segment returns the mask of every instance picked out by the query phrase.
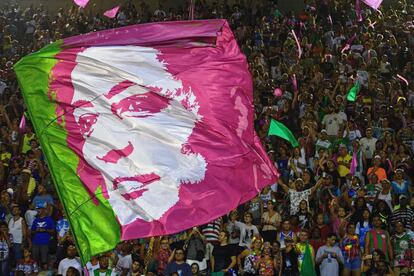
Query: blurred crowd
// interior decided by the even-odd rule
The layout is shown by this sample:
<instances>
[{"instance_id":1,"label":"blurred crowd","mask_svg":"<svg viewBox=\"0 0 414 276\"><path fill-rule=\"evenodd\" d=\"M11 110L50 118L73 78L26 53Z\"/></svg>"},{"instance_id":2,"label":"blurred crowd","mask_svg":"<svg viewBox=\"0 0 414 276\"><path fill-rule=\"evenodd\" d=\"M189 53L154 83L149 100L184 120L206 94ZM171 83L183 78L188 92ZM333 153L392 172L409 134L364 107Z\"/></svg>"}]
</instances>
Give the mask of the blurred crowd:
<instances>
[{"instance_id":1,"label":"blurred crowd","mask_svg":"<svg viewBox=\"0 0 414 276\"><path fill-rule=\"evenodd\" d=\"M279 182L265 188L255 198L226 215L207 224L174 235L122 242L113 251L93 257L83 268L78 257L71 232L55 190L39 143L29 121L23 132L19 126L25 107L12 67L20 58L60 38L121 26L154 21L187 20L189 12L186 6L167 9L160 5L153 11L144 1L137 5L126 3L114 19L104 18L101 13L86 12L76 7L50 14L42 5L25 9L18 6L4 6L0 11L0 155L0 275L55 275L202 275L303 275L305 251L309 250L317 275L412 275L414 255L414 200L412 196L414 137L414 6L411 1L403 0L376 11L361 3L360 15L350 1L305 0L305 9L298 13L281 11L275 1L239 1L235 3L195 1L194 19L227 18L241 47L247 57L254 82L255 128L280 174ZM267 134L271 118L287 126L299 140L299 147L293 148L288 142ZM348 91L357 83L356 101L347 100ZM298 38L301 55L294 37L293 32Z\"/></svg>"}]
</instances>

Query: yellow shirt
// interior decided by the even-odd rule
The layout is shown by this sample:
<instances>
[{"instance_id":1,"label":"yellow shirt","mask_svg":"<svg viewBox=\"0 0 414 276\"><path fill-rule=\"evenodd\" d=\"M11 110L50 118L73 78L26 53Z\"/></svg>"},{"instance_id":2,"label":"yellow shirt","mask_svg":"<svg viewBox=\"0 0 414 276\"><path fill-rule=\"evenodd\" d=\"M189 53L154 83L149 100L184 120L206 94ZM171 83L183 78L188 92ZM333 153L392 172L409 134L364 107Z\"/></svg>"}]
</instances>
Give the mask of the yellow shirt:
<instances>
[{"instance_id":1,"label":"yellow shirt","mask_svg":"<svg viewBox=\"0 0 414 276\"><path fill-rule=\"evenodd\" d=\"M337 157L337 161L338 163L341 162L345 163L349 166L348 167L343 165L338 165L338 166L337 170L340 177L346 177L350 172L349 164L351 163L352 158L349 154L345 154L347 155L343 157L341 156Z\"/></svg>"},{"instance_id":2,"label":"yellow shirt","mask_svg":"<svg viewBox=\"0 0 414 276\"><path fill-rule=\"evenodd\" d=\"M3 164L3 166L8 167L9 165L9 163L4 161L7 159L9 159L10 161L11 157L11 153L7 152L3 153L1 153L0 158L1 156L1 160Z\"/></svg>"},{"instance_id":3,"label":"yellow shirt","mask_svg":"<svg viewBox=\"0 0 414 276\"><path fill-rule=\"evenodd\" d=\"M31 149L30 143L30 139L31 140L36 138L36 136L34 133L30 136L29 137L26 133L23 138L22 153L24 153L24 154Z\"/></svg>"}]
</instances>

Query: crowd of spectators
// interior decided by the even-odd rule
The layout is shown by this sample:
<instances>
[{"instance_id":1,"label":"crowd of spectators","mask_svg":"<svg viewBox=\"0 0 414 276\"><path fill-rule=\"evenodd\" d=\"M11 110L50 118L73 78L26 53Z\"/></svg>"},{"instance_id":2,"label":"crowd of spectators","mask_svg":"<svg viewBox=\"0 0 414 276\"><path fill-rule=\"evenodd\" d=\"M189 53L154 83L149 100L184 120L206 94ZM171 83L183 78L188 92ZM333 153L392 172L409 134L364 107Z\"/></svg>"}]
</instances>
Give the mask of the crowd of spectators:
<instances>
[{"instance_id":1,"label":"crowd of spectators","mask_svg":"<svg viewBox=\"0 0 414 276\"><path fill-rule=\"evenodd\" d=\"M414 111L414 6L412 2L403 0L376 11L361 3L361 19L350 1L305 0L306 8L297 13L283 11L278 8L277 1L239 1L231 6L227 1L209 2L202 0L195 4L195 19L227 18L243 51L247 57L254 82L255 128L280 174L279 182L263 189L255 198L223 217L204 225L175 235L122 242L113 251L93 257L83 269L79 261L68 221L64 215L35 133L29 123L23 133L18 126L25 108L12 68L20 58L60 38L115 27L147 22L189 19L187 6L166 9L161 5L153 12L145 2L138 5L128 3L123 6L115 19L104 18L101 13L86 12L76 7L51 14L42 5L25 9L14 4L0 8L0 155L0 275L35 275L39 273L67 275L181 275L299 275L306 248L309 243L314 266L319 275L411 275L414 264L414 201L413 193ZM275 136L266 136L271 118L284 123L299 139L299 147L294 148L287 142ZM359 88L355 101L347 101L347 92L358 81ZM297 34L303 52L300 58L292 30ZM352 159L356 162L351 170Z\"/></svg>"}]
</instances>

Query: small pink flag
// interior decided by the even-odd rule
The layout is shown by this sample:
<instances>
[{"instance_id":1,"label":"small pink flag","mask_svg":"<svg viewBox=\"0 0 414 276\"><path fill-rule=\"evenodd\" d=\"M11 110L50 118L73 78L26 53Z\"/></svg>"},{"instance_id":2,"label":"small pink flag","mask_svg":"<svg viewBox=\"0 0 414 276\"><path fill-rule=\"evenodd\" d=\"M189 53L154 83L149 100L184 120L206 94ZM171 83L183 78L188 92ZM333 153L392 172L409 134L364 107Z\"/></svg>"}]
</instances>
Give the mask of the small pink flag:
<instances>
[{"instance_id":1,"label":"small pink flag","mask_svg":"<svg viewBox=\"0 0 414 276\"><path fill-rule=\"evenodd\" d=\"M333 25L333 21L331 15L329 15L327 19L329 20L327 21L331 24L329 25Z\"/></svg>"},{"instance_id":2,"label":"small pink flag","mask_svg":"<svg viewBox=\"0 0 414 276\"><path fill-rule=\"evenodd\" d=\"M351 47L349 46L351 45L346 44L345 46L341 51L342 54Z\"/></svg>"},{"instance_id":3,"label":"small pink flag","mask_svg":"<svg viewBox=\"0 0 414 276\"><path fill-rule=\"evenodd\" d=\"M357 153L358 152L354 151L351 162L350 170L350 174L353 175L355 174L357 166Z\"/></svg>"},{"instance_id":4,"label":"small pink flag","mask_svg":"<svg viewBox=\"0 0 414 276\"><path fill-rule=\"evenodd\" d=\"M19 126L20 131L24 132L26 128L26 121L25 116L23 113Z\"/></svg>"},{"instance_id":5,"label":"small pink flag","mask_svg":"<svg viewBox=\"0 0 414 276\"><path fill-rule=\"evenodd\" d=\"M363 21L362 15L361 13L360 0L356 0L355 6L355 10L357 17L357 21L359 22Z\"/></svg>"},{"instance_id":6,"label":"small pink flag","mask_svg":"<svg viewBox=\"0 0 414 276\"><path fill-rule=\"evenodd\" d=\"M115 18L120 8L119 4L118 6L117 6L112 9L108 10L104 13L104 17L105 16L109 18Z\"/></svg>"},{"instance_id":7,"label":"small pink flag","mask_svg":"<svg viewBox=\"0 0 414 276\"><path fill-rule=\"evenodd\" d=\"M372 8L376 10L378 10L378 8L381 4L384 1L382 0L362 0L363 2Z\"/></svg>"},{"instance_id":8,"label":"small pink flag","mask_svg":"<svg viewBox=\"0 0 414 276\"><path fill-rule=\"evenodd\" d=\"M74 3L80 7L83 8L85 8L89 1L90 0L74 0Z\"/></svg>"},{"instance_id":9,"label":"small pink flag","mask_svg":"<svg viewBox=\"0 0 414 276\"><path fill-rule=\"evenodd\" d=\"M354 35L347 40L349 41L347 41L345 46L344 47L341 51L341 53L343 53L347 50L350 49L350 48L352 44L356 38L356 33L354 33Z\"/></svg>"},{"instance_id":10,"label":"small pink flag","mask_svg":"<svg viewBox=\"0 0 414 276\"><path fill-rule=\"evenodd\" d=\"M400 79L408 86L409 86L409 83L407 79L402 76L398 74L396 76Z\"/></svg>"},{"instance_id":11,"label":"small pink flag","mask_svg":"<svg viewBox=\"0 0 414 276\"><path fill-rule=\"evenodd\" d=\"M298 39L296 34L294 30L291 30L292 33L297 45L298 51L298 58L300 59L302 54L302 50Z\"/></svg>"},{"instance_id":12,"label":"small pink flag","mask_svg":"<svg viewBox=\"0 0 414 276\"><path fill-rule=\"evenodd\" d=\"M297 92L298 90L298 88L296 76L294 73L291 79L292 84L294 89L294 92Z\"/></svg>"},{"instance_id":13,"label":"small pink flag","mask_svg":"<svg viewBox=\"0 0 414 276\"><path fill-rule=\"evenodd\" d=\"M282 96L282 90L279 88L275 88L274 91L274 95L275 97L279 97Z\"/></svg>"}]
</instances>

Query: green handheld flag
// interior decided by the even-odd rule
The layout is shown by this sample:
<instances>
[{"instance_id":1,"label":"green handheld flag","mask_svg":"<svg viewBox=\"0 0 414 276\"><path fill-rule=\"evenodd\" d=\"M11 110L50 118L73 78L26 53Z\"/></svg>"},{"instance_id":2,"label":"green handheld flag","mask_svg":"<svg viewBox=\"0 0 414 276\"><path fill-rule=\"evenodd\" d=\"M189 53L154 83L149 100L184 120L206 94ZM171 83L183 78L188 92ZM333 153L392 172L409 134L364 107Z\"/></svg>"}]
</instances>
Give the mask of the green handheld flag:
<instances>
[{"instance_id":1,"label":"green handheld flag","mask_svg":"<svg viewBox=\"0 0 414 276\"><path fill-rule=\"evenodd\" d=\"M293 147L298 147L299 145L298 141L296 139L290 130L283 124L278 121L271 119L270 128L269 126L268 136L273 135L275 135L284 139L290 142Z\"/></svg>"},{"instance_id":2,"label":"green handheld flag","mask_svg":"<svg viewBox=\"0 0 414 276\"><path fill-rule=\"evenodd\" d=\"M359 90L360 86L359 81L356 81L356 82L353 87L352 86L348 93L347 98L348 101L355 102L357 94Z\"/></svg>"},{"instance_id":3,"label":"green handheld flag","mask_svg":"<svg viewBox=\"0 0 414 276\"><path fill-rule=\"evenodd\" d=\"M309 243L307 241L305 251L302 264L301 267L301 275L312 276L316 276L316 271L315 273L314 265L312 259L310 247Z\"/></svg>"}]
</instances>

